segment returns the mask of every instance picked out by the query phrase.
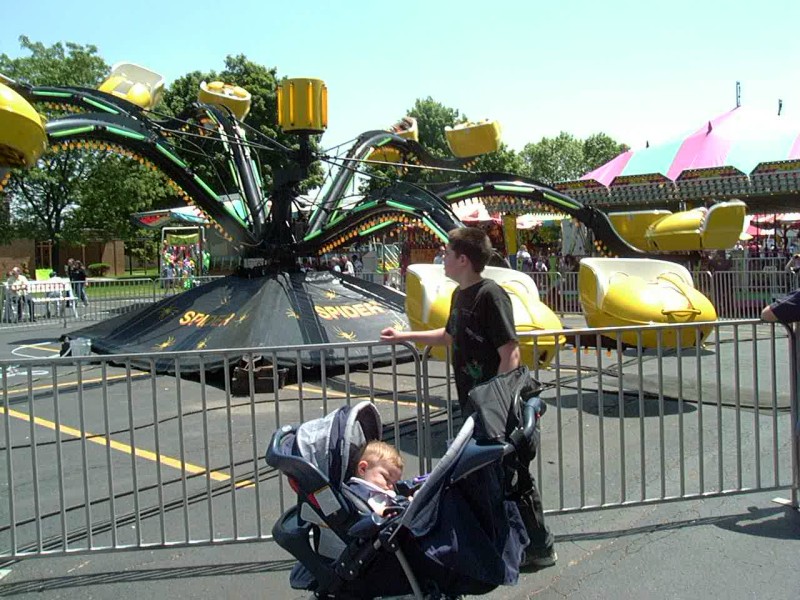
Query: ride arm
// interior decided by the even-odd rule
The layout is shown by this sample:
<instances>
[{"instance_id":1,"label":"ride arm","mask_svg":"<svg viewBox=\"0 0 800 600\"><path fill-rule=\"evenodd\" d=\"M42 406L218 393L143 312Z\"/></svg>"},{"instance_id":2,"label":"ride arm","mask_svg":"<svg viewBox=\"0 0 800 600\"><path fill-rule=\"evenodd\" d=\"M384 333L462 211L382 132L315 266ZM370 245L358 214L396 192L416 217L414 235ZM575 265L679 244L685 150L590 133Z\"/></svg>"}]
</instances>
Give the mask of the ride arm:
<instances>
[{"instance_id":1,"label":"ride arm","mask_svg":"<svg viewBox=\"0 0 800 600\"><path fill-rule=\"evenodd\" d=\"M309 219L309 234L313 234L331 224L330 221L335 220L335 214L348 187L359 167L367 163L371 153L378 149L394 148L402 156L407 157L409 162L430 167L460 169L468 162L463 159L434 157L417 142L384 130L373 130L361 134L348 151L337 171L327 191L320 201L318 206ZM374 164L392 164L378 161Z\"/></svg>"},{"instance_id":2,"label":"ride arm","mask_svg":"<svg viewBox=\"0 0 800 600\"><path fill-rule=\"evenodd\" d=\"M156 132L150 130L141 122L124 116L99 113L61 117L47 123L46 130L51 146L75 141L98 142L109 144L131 152L134 156L145 159L169 177L188 198L217 223L233 241L248 243L255 243L255 238L241 219L227 210L219 196L178 156L174 148Z\"/></svg>"},{"instance_id":3,"label":"ride arm","mask_svg":"<svg viewBox=\"0 0 800 600\"><path fill-rule=\"evenodd\" d=\"M47 123L46 132L51 144L75 141L100 141L117 146L147 160L164 173L204 212L219 225L225 235L238 242L253 244L257 238L238 215L231 214L214 191L179 157L179 153L163 134L165 128L179 128L185 126L185 120L169 118L159 122L152 120L151 113L126 100L105 92L81 87L30 86L11 81L11 87L32 104L45 103L85 110L85 113L54 118ZM257 185L240 136L230 117L221 108L194 104L190 109L194 114L203 109L218 123L230 140L222 139L235 164L240 187L252 214L254 206L260 205Z\"/></svg>"},{"instance_id":4,"label":"ride arm","mask_svg":"<svg viewBox=\"0 0 800 600\"><path fill-rule=\"evenodd\" d=\"M264 232L266 217L264 210L262 192L258 177L250 155L250 150L243 130L238 126L229 109L211 105L195 104L193 109L202 111L210 116L221 129L223 145L231 162L231 169L236 179L236 183L245 201L251 219L252 233L256 239L261 239Z\"/></svg>"},{"instance_id":5,"label":"ride arm","mask_svg":"<svg viewBox=\"0 0 800 600\"><path fill-rule=\"evenodd\" d=\"M502 202L512 202L521 207L520 212L531 212L536 210L551 209L564 213L580 221L592 230L597 240L601 241L606 252L621 257L645 257L645 253L627 243L616 231L605 213L593 207L586 205L544 184L533 179L505 173L486 172L477 174L454 183L445 183L432 186L431 191L448 203L454 203L465 199L488 198L497 198Z\"/></svg>"},{"instance_id":6,"label":"ride arm","mask_svg":"<svg viewBox=\"0 0 800 600\"><path fill-rule=\"evenodd\" d=\"M336 217L324 227L308 233L298 247L299 254L323 254L345 244L353 244L354 238L370 236L380 230L396 226L403 222L414 222L428 229L444 243L448 240L448 231L464 226L448 206L433 194L417 186L401 182L364 197L350 208L336 211Z\"/></svg>"}]
</instances>

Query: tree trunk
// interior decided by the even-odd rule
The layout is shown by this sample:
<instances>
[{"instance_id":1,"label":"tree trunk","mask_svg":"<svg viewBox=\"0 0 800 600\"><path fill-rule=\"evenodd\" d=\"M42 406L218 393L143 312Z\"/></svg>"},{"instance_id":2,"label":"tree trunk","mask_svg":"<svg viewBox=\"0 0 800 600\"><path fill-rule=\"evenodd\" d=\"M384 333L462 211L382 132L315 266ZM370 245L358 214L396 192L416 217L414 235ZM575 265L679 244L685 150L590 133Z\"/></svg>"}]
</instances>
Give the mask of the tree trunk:
<instances>
[{"instance_id":1,"label":"tree trunk","mask_svg":"<svg viewBox=\"0 0 800 600\"><path fill-rule=\"evenodd\" d=\"M51 266L52 270L57 272L59 276L63 276L61 265L60 254L60 244L57 242L51 244L52 251L51 249L52 264Z\"/></svg>"}]
</instances>

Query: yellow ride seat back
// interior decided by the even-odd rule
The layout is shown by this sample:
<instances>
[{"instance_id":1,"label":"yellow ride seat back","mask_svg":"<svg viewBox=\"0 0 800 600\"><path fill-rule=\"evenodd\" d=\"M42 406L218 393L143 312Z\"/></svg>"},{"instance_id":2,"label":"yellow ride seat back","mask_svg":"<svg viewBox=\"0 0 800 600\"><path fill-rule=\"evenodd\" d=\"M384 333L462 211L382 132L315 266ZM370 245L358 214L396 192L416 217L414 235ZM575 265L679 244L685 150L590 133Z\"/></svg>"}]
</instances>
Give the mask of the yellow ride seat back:
<instances>
[{"instance_id":1,"label":"yellow ride seat back","mask_svg":"<svg viewBox=\"0 0 800 600\"><path fill-rule=\"evenodd\" d=\"M580 297L587 323L591 327L616 327L689 322L711 322L717 319L716 311L710 300L694 287L689 271L680 265L666 261L646 259L611 259L591 258L582 260L579 273L579 285ZM660 343L664 348L693 345L695 341L695 331L690 328L679 331L665 331L660 335L652 330L642 332L641 341L644 347L655 347ZM624 343L636 345L639 339L636 332L631 331L618 334ZM701 340L705 338L712 329L708 326L700 329Z\"/></svg>"},{"instance_id":2,"label":"yellow ride seat back","mask_svg":"<svg viewBox=\"0 0 800 600\"><path fill-rule=\"evenodd\" d=\"M0 82L0 167L32 167L47 148L47 139L43 119L36 111L19 93Z\"/></svg>"},{"instance_id":3,"label":"yellow ride seat back","mask_svg":"<svg viewBox=\"0 0 800 600\"><path fill-rule=\"evenodd\" d=\"M703 207L672 214L659 219L650 226L644 236L650 249L664 251L697 250L702 247L701 238L702 226L708 210Z\"/></svg>"},{"instance_id":4,"label":"yellow ride seat back","mask_svg":"<svg viewBox=\"0 0 800 600\"><path fill-rule=\"evenodd\" d=\"M406 276L406 311L412 330L421 331L445 327L449 316L452 296L456 283L445 276L443 266L428 264L409 265ZM495 267L486 267L483 273L484 278L495 280L508 294L511 300L517 334L545 330L561 330L563 326L558 318L539 298L538 289L529 276L517 271ZM528 365L547 366L566 340L564 336L542 336L534 340L531 336L520 335L521 360ZM441 360L446 358L445 348L433 348L432 357Z\"/></svg>"},{"instance_id":5,"label":"yellow ride seat back","mask_svg":"<svg viewBox=\"0 0 800 600\"><path fill-rule=\"evenodd\" d=\"M132 63L118 63L113 66L111 75L99 86L99 90L126 100L144 109L151 109L155 107L162 95L164 86L164 80L162 76L148 69Z\"/></svg>"},{"instance_id":6,"label":"yellow ride seat back","mask_svg":"<svg viewBox=\"0 0 800 600\"><path fill-rule=\"evenodd\" d=\"M735 246L743 232L746 213L746 204L738 200L714 204L709 210L704 224L702 240L704 249L729 249Z\"/></svg>"},{"instance_id":7,"label":"yellow ride seat back","mask_svg":"<svg viewBox=\"0 0 800 600\"><path fill-rule=\"evenodd\" d=\"M652 223L648 228L644 236L649 250L672 251L729 249L735 245L743 231L747 205L738 200L715 204L709 208L698 208L668 215Z\"/></svg>"},{"instance_id":8,"label":"yellow ride seat back","mask_svg":"<svg viewBox=\"0 0 800 600\"><path fill-rule=\"evenodd\" d=\"M478 123L467 122L450 127L445 127L445 136L449 147L454 156L461 158L469 158L496 151L500 148L501 140L501 128L499 122L486 120Z\"/></svg>"},{"instance_id":9,"label":"yellow ride seat back","mask_svg":"<svg viewBox=\"0 0 800 600\"><path fill-rule=\"evenodd\" d=\"M248 91L241 87L233 84L229 84L219 81L214 81L210 82L202 81L200 84L200 90L198 94L198 100L204 104L220 105L229 108L238 121L243 121L249 113L251 105L251 95Z\"/></svg>"},{"instance_id":10,"label":"yellow ride seat back","mask_svg":"<svg viewBox=\"0 0 800 600\"><path fill-rule=\"evenodd\" d=\"M657 221L671 214L671 211L661 210L646 211L610 212L608 216L614 228L621 237L627 242L637 248L644 250L650 249L645 235L649 227Z\"/></svg>"}]
</instances>

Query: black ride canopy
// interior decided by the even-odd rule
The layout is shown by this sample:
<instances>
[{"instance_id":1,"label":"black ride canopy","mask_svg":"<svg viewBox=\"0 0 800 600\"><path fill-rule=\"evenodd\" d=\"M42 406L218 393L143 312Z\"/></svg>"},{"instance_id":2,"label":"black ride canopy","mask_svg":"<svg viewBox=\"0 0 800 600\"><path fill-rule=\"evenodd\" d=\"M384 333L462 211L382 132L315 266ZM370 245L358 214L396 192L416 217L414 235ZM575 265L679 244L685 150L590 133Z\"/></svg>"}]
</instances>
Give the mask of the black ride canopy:
<instances>
[{"instance_id":1,"label":"black ride canopy","mask_svg":"<svg viewBox=\"0 0 800 600\"><path fill-rule=\"evenodd\" d=\"M408 328L408 323L404 313L404 295L392 289L355 278L325 272L283 273L251 278L228 276L77 331L72 335L91 338L93 351L105 354L147 354L131 359L131 365L149 369L154 352L213 350L366 341L375 341L384 327ZM346 357L343 348L325 350L325 366L340 366L346 359L353 363L367 363L369 349L362 347L349 348ZM303 366L312 367L321 365L322 356L319 351L307 350L300 354ZM371 350L372 360L379 362L392 359L391 346L377 346ZM204 369L220 369L224 362L223 355L203 354ZM180 370L188 372L199 371L200 362L196 356L180 358ZM299 354L295 351L276 354L278 365L295 365ZM174 372L174 359L154 360L156 371ZM264 353L264 358L271 361L272 353ZM397 352L399 358L408 353Z\"/></svg>"}]
</instances>

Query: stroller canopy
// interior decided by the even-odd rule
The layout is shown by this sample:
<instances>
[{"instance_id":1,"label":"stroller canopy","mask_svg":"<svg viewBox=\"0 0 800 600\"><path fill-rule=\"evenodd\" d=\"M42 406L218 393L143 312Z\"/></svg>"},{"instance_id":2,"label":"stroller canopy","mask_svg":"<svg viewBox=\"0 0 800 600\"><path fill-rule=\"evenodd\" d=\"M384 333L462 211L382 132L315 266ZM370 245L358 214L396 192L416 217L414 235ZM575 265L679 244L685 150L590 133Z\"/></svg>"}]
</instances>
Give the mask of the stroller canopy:
<instances>
[{"instance_id":1,"label":"stroller canopy","mask_svg":"<svg viewBox=\"0 0 800 600\"><path fill-rule=\"evenodd\" d=\"M364 401L352 406L344 406L324 417L303 423L297 430L295 442L298 451L302 457L310 462L324 474L332 484L338 487L348 478L366 443L375 440L380 440L382 436L382 424L380 415L376 407L369 401Z\"/></svg>"}]
</instances>

